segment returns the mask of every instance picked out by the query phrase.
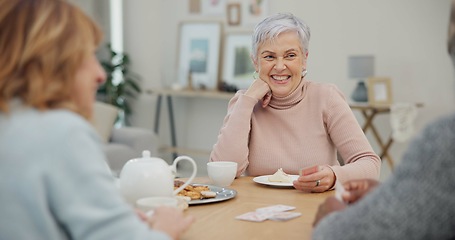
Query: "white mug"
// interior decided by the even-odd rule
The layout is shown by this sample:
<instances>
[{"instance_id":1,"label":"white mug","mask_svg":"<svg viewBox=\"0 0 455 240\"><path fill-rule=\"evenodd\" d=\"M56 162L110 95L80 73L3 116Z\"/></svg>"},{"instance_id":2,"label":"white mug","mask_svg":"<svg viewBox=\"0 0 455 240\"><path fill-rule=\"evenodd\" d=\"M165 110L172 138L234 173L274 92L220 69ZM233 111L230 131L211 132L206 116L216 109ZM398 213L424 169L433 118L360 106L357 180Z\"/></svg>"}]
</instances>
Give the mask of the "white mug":
<instances>
[{"instance_id":1,"label":"white mug","mask_svg":"<svg viewBox=\"0 0 455 240\"><path fill-rule=\"evenodd\" d=\"M235 162L223 161L219 161L217 162L209 162L207 163L207 167L208 175L214 185L221 187L225 187L230 186L235 178L237 172L237 168L238 164Z\"/></svg>"},{"instance_id":2,"label":"white mug","mask_svg":"<svg viewBox=\"0 0 455 240\"><path fill-rule=\"evenodd\" d=\"M144 197L146 198L141 198L136 201L136 207L144 212L148 212L153 210L158 207L163 206L165 206L177 208L178 206L178 199L174 197Z\"/></svg>"}]
</instances>

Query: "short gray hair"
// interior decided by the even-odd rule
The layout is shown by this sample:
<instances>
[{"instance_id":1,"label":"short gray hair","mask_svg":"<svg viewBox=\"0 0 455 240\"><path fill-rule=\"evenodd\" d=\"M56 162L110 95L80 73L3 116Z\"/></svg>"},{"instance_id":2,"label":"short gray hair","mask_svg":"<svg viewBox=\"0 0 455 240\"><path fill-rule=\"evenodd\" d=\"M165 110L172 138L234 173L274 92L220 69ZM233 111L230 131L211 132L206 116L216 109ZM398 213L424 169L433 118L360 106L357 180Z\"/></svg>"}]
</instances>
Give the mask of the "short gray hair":
<instances>
[{"instance_id":1,"label":"short gray hair","mask_svg":"<svg viewBox=\"0 0 455 240\"><path fill-rule=\"evenodd\" d=\"M292 14L290 13L277 13L266 18L257 24L254 31L252 38L252 55L255 60L257 57L257 53L259 45L267 41L272 41L277 38L280 33L287 32L296 32L300 40L302 49L304 53L308 52L309 41L310 37L310 30L306 23Z\"/></svg>"}]
</instances>

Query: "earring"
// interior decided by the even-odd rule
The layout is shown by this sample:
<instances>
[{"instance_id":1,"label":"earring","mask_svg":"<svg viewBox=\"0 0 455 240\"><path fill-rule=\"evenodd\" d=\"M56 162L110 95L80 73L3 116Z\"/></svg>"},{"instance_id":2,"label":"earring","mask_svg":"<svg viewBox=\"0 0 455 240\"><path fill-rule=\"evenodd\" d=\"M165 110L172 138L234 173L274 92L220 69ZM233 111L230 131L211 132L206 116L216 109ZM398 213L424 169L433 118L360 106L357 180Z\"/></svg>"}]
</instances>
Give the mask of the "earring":
<instances>
[{"instance_id":1,"label":"earring","mask_svg":"<svg viewBox=\"0 0 455 240\"><path fill-rule=\"evenodd\" d=\"M302 78L305 77L308 71L305 69L302 71Z\"/></svg>"},{"instance_id":2,"label":"earring","mask_svg":"<svg viewBox=\"0 0 455 240\"><path fill-rule=\"evenodd\" d=\"M255 71L253 73L253 78L255 81L258 77L258 73L259 72Z\"/></svg>"}]
</instances>

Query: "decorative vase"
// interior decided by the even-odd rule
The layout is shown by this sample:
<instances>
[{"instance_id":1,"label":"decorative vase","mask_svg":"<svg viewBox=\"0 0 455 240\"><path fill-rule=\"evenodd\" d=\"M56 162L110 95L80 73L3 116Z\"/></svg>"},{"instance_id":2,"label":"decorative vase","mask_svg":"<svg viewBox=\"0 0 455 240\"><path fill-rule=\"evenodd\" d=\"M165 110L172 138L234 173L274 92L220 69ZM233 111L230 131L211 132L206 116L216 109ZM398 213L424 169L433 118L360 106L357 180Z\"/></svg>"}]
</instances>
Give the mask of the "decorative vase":
<instances>
[{"instance_id":1,"label":"decorative vase","mask_svg":"<svg viewBox=\"0 0 455 240\"><path fill-rule=\"evenodd\" d=\"M368 102L368 92L364 81L359 81L354 91L351 96L352 100L353 100L356 102Z\"/></svg>"}]
</instances>

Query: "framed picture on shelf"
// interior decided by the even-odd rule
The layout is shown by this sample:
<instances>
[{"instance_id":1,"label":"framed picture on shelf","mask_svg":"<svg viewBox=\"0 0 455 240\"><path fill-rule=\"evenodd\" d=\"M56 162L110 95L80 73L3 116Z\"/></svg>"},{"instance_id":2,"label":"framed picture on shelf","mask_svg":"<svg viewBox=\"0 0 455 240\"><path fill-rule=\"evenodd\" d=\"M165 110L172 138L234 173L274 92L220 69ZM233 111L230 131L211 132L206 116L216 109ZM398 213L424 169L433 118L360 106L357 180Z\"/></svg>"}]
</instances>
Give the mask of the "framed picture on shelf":
<instances>
[{"instance_id":1,"label":"framed picture on shelf","mask_svg":"<svg viewBox=\"0 0 455 240\"><path fill-rule=\"evenodd\" d=\"M253 80L253 73L255 70L250 56L251 52L251 33L229 33L225 35L224 45L223 64L223 75L222 80L228 84L233 85L240 89L245 89L249 87Z\"/></svg>"},{"instance_id":2,"label":"framed picture on shelf","mask_svg":"<svg viewBox=\"0 0 455 240\"><path fill-rule=\"evenodd\" d=\"M219 77L219 66L221 31L221 22L184 22L180 24L179 31L179 42L178 73L179 83L184 87L196 89L216 89Z\"/></svg>"},{"instance_id":3,"label":"framed picture on shelf","mask_svg":"<svg viewBox=\"0 0 455 240\"><path fill-rule=\"evenodd\" d=\"M367 79L368 93L368 100L369 104L374 105L390 105L392 102L391 80L390 78L382 77L371 77Z\"/></svg>"}]
</instances>

